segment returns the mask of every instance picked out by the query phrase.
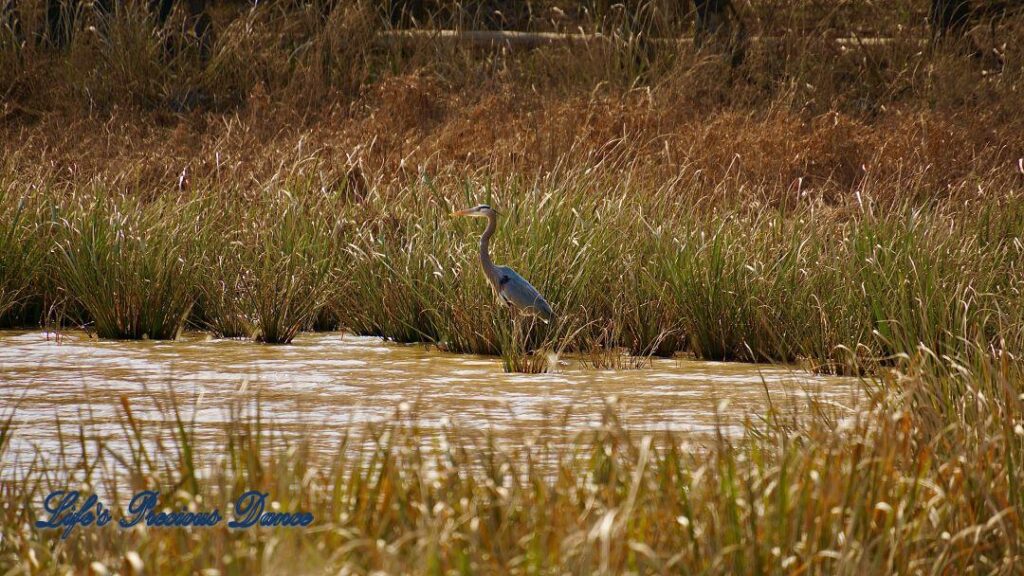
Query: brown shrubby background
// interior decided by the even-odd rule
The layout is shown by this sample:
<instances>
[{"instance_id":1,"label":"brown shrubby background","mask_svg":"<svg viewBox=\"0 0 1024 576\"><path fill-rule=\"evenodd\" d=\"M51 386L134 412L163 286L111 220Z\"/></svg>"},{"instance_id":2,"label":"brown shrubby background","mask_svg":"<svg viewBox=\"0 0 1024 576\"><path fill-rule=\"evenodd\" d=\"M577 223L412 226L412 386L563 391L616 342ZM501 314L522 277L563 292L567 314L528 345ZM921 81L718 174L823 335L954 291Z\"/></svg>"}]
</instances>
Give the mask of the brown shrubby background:
<instances>
[{"instance_id":1,"label":"brown shrubby background","mask_svg":"<svg viewBox=\"0 0 1024 576\"><path fill-rule=\"evenodd\" d=\"M1020 184L1021 132L1021 17L1018 10L979 12L969 29L934 40L927 2L760 2L736 3L729 13L741 31L701 48L661 40L694 36L694 8L687 3L405 3L211 3L203 14L211 23L204 36L197 35L185 4L175 8L161 28L140 3L117 4L110 15L82 3L63 49L48 39L44 2L19 2L19 32L4 35L0 83L4 163L22 173L32 170L75 179L132 177L140 189L173 187L183 173L263 178L290 155L315 152L325 171L346 173L354 163L368 180L388 182L411 173L546 173L569 156L639 166L654 179L684 178L690 184L679 200L731 204L809 202L846 203L858 190L880 202L927 201L957 196L998 195ZM508 29L598 34L604 39L527 48L499 43L487 48L456 40L396 35L409 29Z\"/></svg>"}]
</instances>

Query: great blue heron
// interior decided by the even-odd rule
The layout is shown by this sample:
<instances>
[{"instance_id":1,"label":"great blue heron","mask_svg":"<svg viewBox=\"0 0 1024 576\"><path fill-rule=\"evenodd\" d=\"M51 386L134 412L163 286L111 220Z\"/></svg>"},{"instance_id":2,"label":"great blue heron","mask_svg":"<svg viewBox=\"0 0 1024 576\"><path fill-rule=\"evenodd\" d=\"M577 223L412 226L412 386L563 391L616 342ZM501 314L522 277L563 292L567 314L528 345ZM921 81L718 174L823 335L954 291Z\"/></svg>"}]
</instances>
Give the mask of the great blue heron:
<instances>
[{"instance_id":1,"label":"great blue heron","mask_svg":"<svg viewBox=\"0 0 1024 576\"><path fill-rule=\"evenodd\" d=\"M453 212L453 216L483 217L488 219L488 224L480 238L480 259L485 276L496 296L507 305L522 313L538 317L547 323L555 316L549 304L531 284L511 268L506 266L496 266L492 261L489 254L489 241L496 229L498 213L488 205L479 205L473 208Z\"/></svg>"}]
</instances>

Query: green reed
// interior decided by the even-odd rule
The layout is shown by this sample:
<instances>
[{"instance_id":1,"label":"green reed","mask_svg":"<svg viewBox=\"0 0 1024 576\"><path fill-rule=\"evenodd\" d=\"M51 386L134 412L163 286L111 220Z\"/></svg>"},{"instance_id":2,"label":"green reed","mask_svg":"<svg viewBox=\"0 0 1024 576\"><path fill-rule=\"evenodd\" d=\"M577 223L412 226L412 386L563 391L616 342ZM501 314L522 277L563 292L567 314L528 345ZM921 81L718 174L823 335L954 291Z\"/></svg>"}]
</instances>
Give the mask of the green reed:
<instances>
[{"instance_id":1,"label":"green reed","mask_svg":"<svg viewBox=\"0 0 1024 576\"><path fill-rule=\"evenodd\" d=\"M611 346L625 346L636 355L688 353L704 358L756 361L804 361L821 370L857 370L925 345L946 355L963 350L963 342L984 339L1019 353L1024 342L1020 337L1021 287L1020 211L1012 201L980 213L939 204L921 209L899 208L884 214L811 208L751 211L743 209L692 213L664 204L671 192L623 177L597 180L572 171L540 182L504 181L490 201L504 212L492 250L495 259L521 271L544 293L559 314L573 315L588 327L568 349L585 348L598 334L614 336ZM392 266L383 274L390 286L369 300L383 305L368 315L378 328L370 332L397 339L437 341L454 351L498 353L501 349L485 312L493 298L476 265L476 238L481 226L445 220L446 201L454 207L486 200L487 192L465 200L456 189L441 191L414 183L389 200L386 212L391 228L375 233L372 251ZM433 197L432 206L415 205L416 196ZM370 292L379 273L365 271ZM605 197L592 195L593 187L605 190Z\"/></svg>"},{"instance_id":2,"label":"green reed","mask_svg":"<svg viewBox=\"0 0 1024 576\"><path fill-rule=\"evenodd\" d=\"M45 250L45 239L36 219L28 212L33 208L27 198L17 196L4 183L0 182L0 320L17 307L23 305L33 294L32 285L41 281L43 275L39 273Z\"/></svg>"},{"instance_id":3,"label":"green reed","mask_svg":"<svg viewBox=\"0 0 1024 576\"><path fill-rule=\"evenodd\" d=\"M268 343L289 343L301 329L307 328L327 303L333 292L342 292L344 278L337 273L336 258L343 233L339 222L331 215L329 204L315 197L298 199L284 192L280 198L251 208L231 239L232 252L227 260L237 259L218 271L222 276L221 286L237 295L236 307L255 330L256 340Z\"/></svg>"},{"instance_id":4,"label":"green reed","mask_svg":"<svg viewBox=\"0 0 1024 576\"><path fill-rule=\"evenodd\" d=\"M210 271L201 282L202 296L200 300L201 311L199 324L219 337L248 339L257 337L257 330L252 319L245 312L241 297L243 272L242 260L233 252L226 254L208 253L204 269ZM239 246L238 240L232 240L228 245Z\"/></svg>"},{"instance_id":5,"label":"green reed","mask_svg":"<svg viewBox=\"0 0 1024 576\"><path fill-rule=\"evenodd\" d=\"M197 182L191 200L65 197L46 189L30 197L17 228L39 243L39 261L9 278L23 286L25 299L42 300L46 294L30 280L33 274L60 288L81 311L81 320L106 337L169 337L188 319L220 335L284 342L316 324L402 342L429 342L449 351L523 357L524 351L544 348L583 353L624 348L637 358L683 353L706 359L802 363L821 371L870 371L922 346L949 357L965 351L964 342L986 340L992 349L1019 353L1024 347L1021 224L1024 214L1011 199L992 207L966 209L941 203L876 212L869 209L784 208L693 211L667 201L673 191L622 172L583 171L569 166L542 178L411 180L382 185L355 202L345 187L331 191L296 165L242 199L212 183ZM483 222L449 217L452 210L487 200L502 212L491 250L494 261L513 267L539 288L564 324L537 327L513 338L513 318L496 301L479 268L478 241Z\"/></svg>"},{"instance_id":6,"label":"green reed","mask_svg":"<svg viewBox=\"0 0 1024 576\"><path fill-rule=\"evenodd\" d=\"M164 197L148 203L99 191L96 196L74 199L70 205L57 207L56 236L52 264L55 283L83 309L99 337L134 339L174 339L184 327L196 297L198 267L195 248L202 224L197 215L195 203Z\"/></svg>"}]
</instances>

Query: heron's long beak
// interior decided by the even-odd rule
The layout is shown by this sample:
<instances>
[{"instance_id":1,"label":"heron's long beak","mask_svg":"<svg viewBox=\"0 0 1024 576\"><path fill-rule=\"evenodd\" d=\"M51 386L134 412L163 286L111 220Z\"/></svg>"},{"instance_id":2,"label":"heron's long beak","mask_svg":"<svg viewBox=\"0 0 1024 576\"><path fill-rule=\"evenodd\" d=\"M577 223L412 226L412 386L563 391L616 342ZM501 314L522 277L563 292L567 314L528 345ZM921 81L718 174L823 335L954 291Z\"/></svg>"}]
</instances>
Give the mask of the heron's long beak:
<instances>
[{"instance_id":1,"label":"heron's long beak","mask_svg":"<svg viewBox=\"0 0 1024 576\"><path fill-rule=\"evenodd\" d=\"M451 214L453 217L464 216L468 215L471 211L471 209L464 209L462 210L458 210L454 212Z\"/></svg>"}]
</instances>

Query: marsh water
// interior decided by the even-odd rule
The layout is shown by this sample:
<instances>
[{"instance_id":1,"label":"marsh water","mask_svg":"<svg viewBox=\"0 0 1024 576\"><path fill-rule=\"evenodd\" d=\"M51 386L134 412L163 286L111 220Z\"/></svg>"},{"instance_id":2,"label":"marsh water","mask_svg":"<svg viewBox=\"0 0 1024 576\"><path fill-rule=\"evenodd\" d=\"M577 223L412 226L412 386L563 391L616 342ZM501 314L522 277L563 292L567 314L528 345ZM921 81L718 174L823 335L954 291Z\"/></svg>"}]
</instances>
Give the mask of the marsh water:
<instances>
[{"instance_id":1,"label":"marsh water","mask_svg":"<svg viewBox=\"0 0 1024 576\"><path fill-rule=\"evenodd\" d=\"M332 438L349 424L391 418L399 407L411 406L427 434L447 423L499 431L527 430L556 419L569 429L590 427L599 421L606 402L614 401L628 428L701 434L719 429L738 434L744 417L764 414L769 403L782 410L800 410L809 394L839 406L853 405L860 387L855 379L814 375L793 367L695 361L683 359L656 359L642 369L593 370L572 359L562 359L555 374L504 374L499 358L442 353L425 345L401 345L339 333L302 333L291 345L275 346L189 334L177 341L111 341L94 339L82 332L53 333L0 331L0 416L14 411L15 432L12 452L35 452L56 439L58 418L65 434L75 434L82 423L92 435L115 437L124 435L119 418L126 397L136 418L156 423L166 422L172 393L186 419L195 421L197 431L217 429L226 419L238 417L237 406L258 404L262 419L316 436L324 450L331 450Z\"/></svg>"}]
</instances>

